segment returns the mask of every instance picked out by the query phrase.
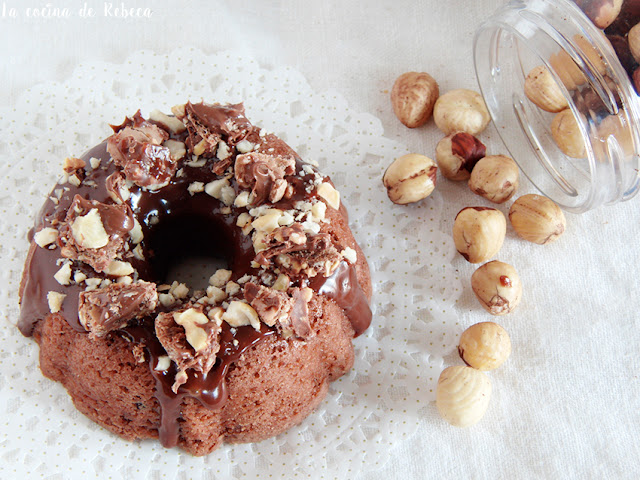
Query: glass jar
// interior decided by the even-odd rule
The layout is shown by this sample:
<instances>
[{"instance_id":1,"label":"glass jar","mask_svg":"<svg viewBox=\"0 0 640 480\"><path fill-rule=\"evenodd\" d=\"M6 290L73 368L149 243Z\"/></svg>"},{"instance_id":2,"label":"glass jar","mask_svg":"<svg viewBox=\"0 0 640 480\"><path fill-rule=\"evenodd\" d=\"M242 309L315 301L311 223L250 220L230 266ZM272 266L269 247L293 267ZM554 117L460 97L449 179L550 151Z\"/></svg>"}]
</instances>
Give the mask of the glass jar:
<instances>
[{"instance_id":1,"label":"glass jar","mask_svg":"<svg viewBox=\"0 0 640 480\"><path fill-rule=\"evenodd\" d=\"M474 39L474 56L476 72L480 88L499 135L523 172L541 192L569 211L583 212L604 204L611 204L631 198L640 188L640 100L628 75L602 30L596 27L574 2L567 0L512 0L481 25ZM564 115L569 117L563 128L561 119L554 120L560 113L543 110L525 94L525 78L536 67L547 69L566 102ZM559 148L560 143L571 140L571 129L575 132L578 149Z\"/></svg>"}]
</instances>

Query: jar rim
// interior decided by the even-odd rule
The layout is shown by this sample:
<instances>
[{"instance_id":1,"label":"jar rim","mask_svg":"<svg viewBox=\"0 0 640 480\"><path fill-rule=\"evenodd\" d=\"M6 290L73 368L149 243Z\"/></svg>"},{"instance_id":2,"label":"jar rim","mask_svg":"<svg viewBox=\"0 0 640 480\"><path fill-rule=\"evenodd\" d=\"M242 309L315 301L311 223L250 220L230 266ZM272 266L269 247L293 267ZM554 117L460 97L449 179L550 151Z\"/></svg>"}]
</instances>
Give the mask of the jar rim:
<instances>
[{"instance_id":1,"label":"jar rim","mask_svg":"<svg viewBox=\"0 0 640 480\"><path fill-rule=\"evenodd\" d=\"M479 86L499 135L513 158L537 189L557 202L568 211L583 212L601 205L627 200L640 191L640 101L627 74L606 37L586 16L575 3L569 0L512 0L481 25L474 38L474 63ZM554 149L544 137L538 114L531 110L523 93L527 62L520 56L526 53L537 63L549 69L562 91L573 114L578 118L584 113L579 107L546 56L554 47L567 53L580 69L587 82L580 86L590 90L589 94L597 95L611 115L620 117L618 130L608 134L603 128L599 133L606 134L593 144L594 120L590 117L578 122L586 150L586 162L571 161L577 172L570 172L573 179L580 178L580 192L558 170L570 171L565 162L560 162ZM575 43L576 35L585 37L603 61L606 73L600 73L589 57ZM621 131L620 138L629 135L632 147L625 152L617 138ZM501 59L501 55L520 65L509 66ZM520 42L512 47L508 46L509 41ZM529 144L527 150L522 143Z\"/></svg>"}]
</instances>

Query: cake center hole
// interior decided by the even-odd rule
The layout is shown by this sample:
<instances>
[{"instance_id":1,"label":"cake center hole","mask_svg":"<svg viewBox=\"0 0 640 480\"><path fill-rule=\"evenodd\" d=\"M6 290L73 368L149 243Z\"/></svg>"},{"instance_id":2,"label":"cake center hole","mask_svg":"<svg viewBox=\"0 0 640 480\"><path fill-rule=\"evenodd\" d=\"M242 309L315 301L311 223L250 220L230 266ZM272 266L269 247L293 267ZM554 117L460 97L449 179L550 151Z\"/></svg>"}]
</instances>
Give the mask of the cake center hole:
<instances>
[{"instance_id":1,"label":"cake center hole","mask_svg":"<svg viewBox=\"0 0 640 480\"><path fill-rule=\"evenodd\" d=\"M211 220L195 216L189 216L169 219L156 226L149 242L152 252L150 260L156 282L170 284L174 281L185 283L191 290L204 290L209 284L209 278L218 269L223 268L228 269L232 262L232 255L231 244L222 226Z\"/></svg>"}]
</instances>

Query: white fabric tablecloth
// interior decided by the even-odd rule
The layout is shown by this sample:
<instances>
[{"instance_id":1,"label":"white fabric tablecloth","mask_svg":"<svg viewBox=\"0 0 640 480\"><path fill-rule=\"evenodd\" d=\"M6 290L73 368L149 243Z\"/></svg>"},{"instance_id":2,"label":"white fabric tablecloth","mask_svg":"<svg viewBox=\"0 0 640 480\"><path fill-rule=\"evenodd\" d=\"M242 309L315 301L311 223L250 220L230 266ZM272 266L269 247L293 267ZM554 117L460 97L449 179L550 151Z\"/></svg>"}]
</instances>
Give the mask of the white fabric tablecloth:
<instances>
[{"instance_id":1,"label":"white fabric tablecloth","mask_svg":"<svg viewBox=\"0 0 640 480\"><path fill-rule=\"evenodd\" d=\"M337 478L630 478L640 477L640 201L638 197L627 202L580 215L567 214L568 232L555 244L540 246L524 243L510 229L499 258L517 267L525 287L522 303L514 313L496 320L509 331L514 351L505 365L490 374L494 392L488 412L480 424L468 429L455 429L440 419L433 402L424 404L419 417L406 419L417 424L417 433L397 441L389 461L371 473L345 472ZM399 123L391 111L388 92L399 73L412 70L430 72L438 81L442 92L455 88L477 89L472 59L472 38L477 26L504 2L499 0L447 1L372 0L367 2L328 0L182 2L168 1L86 2L97 11L94 18L81 18L76 14L85 2L60 0L49 5L72 10L71 18L31 18L25 9L47 5L39 0L8 0L0 3L0 105L11 107L26 90L41 82L66 79L77 65L92 60L121 63L133 51L143 49L165 54L180 46L193 46L207 53L231 49L254 59L267 69L289 65L302 73L314 91L336 90L355 111L371 113L382 121L385 136L406 145L408 150L432 156L440 135L433 123L411 131ZM454 307L461 330L474 323L493 319L476 302L468 280L475 268L456 255L451 262L464 287ZM487 204L462 186L442 180L437 187L444 206L439 228L449 235L457 210L469 204ZM123 19L113 15L121 7L151 9L151 17ZM481 137L492 153L505 152L492 126ZM445 366L462 364L454 353L445 357ZM0 438L0 449L9 450L12 438ZM66 472L66 478L78 478L79 472ZM12 7L19 13L16 19L8 14ZM522 191L532 190L523 178ZM316 478L328 478L319 470Z\"/></svg>"}]
</instances>

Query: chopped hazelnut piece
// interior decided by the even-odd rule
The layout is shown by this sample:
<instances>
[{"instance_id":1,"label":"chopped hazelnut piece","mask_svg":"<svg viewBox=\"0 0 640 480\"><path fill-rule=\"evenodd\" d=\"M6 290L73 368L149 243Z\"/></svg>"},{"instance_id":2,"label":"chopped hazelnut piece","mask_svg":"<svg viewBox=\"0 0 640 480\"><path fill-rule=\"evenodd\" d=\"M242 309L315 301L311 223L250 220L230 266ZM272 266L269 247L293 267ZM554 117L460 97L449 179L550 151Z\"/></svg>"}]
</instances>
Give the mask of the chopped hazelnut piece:
<instances>
[{"instance_id":1,"label":"chopped hazelnut piece","mask_svg":"<svg viewBox=\"0 0 640 480\"><path fill-rule=\"evenodd\" d=\"M169 139L162 144L169 149L170 155L173 160L176 161L180 160L185 157L186 153L186 148L184 143L176 140Z\"/></svg>"},{"instance_id":2,"label":"chopped hazelnut piece","mask_svg":"<svg viewBox=\"0 0 640 480\"><path fill-rule=\"evenodd\" d=\"M64 300L67 295L57 292L53 291L49 291L47 295L47 300L50 312L52 313L56 313L60 311Z\"/></svg>"},{"instance_id":3,"label":"chopped hazelnut piece","mask_svg":"<svg viewBox=\"0 0 640 480\"><path fill-rule=\"evenodd\" d=\"M153 121L159 122L168 128L174 133L181 133L185 131L186 127L182 121L175 117L171 117L156 109L150 112L149 119Z\"/></svg>"},{"instance_id":4,"label":"chopped hazelnut piece","mask_svg":"<svg viewBox=\"0 0 640 480\"><path fill-rule=\"evenodd\" d=\"M158 357L158 360L156 365L154 368L155 371L165 371L169 369L171 362L169 356L165 355Z\"/></svg>"},{"instance_id":5,"label":"chopped hazelnut piece","mask_svg":"<svg viewBox=\"0 0 640 480\"><path fill-rule=\"evenodd\" d=\"M341 253L340 251L341 254L349 263L354 264L357 262L357 254L355 250L349 247L346 247Z\"/></svg>"},{"instance_id":6,"label":"chopped hazelnut piece","mask_svg":"<svg viewBox=\"0 0 640 480\"><path fill-rule=\"evenodd\" d=\"M220 288L224 287L231 277L232 271L224 269L219 269L209 278L209 284L216 287Z\"/></svg>"},{"instance_id":7,"label":"chopped hazelnut piece","mask_svg":"<svg viewBox=\"0 0 640 480\"><path fill-rule=\"evenodd\" d=\"M109 237L105 230L99 213L97 209L93 207L86 215L77 217L74 221L71 226L72 233L74 238L79 245L84 248L100 248L106 246L109 240Z\"/></svg>"},{"instance_id":8,"label":"chopped hazelnut piece","mask_svg":"<svg viewBox=\"0 0 640 480\"><path fill-rule=\"evenodd\" d=\"M55 228L47 227L42 229L34 234L34 241L39 247L44 248L52 244L54 244L58 236L58 232Z\"/></svg>"},{"instance_id":9,"label":"chopped hazelnut piece","mask_svg":"<svg viewBox=\"0 0 640 480\"><path fill-rule=\"evenodd\" d=\"M339 209L340 205L340 195L338 191L328 182L324 182L319 185L317 191L318 195L326 201L328 205L337 210Z\"/></svg>"},{"instance_id":10,"label":"chopped hazelnut piece","mask_svg":"<svg viewBox=\"0 0 640 480\"><path fill-rule=\"evenodd\" d=\"M255 330L260 330L260 323L258 315L253 307L241 301L232 301L222 317L223 320L233 327L238 327L247 325L251 325Z\"/></svg>"},{"instance_id":11,"label":"chopped hazelnut piece","mask_svg":"<svg viewBox=\"0 0 640 480\"><path fill-rule=\"evenodd\" d=\"M196 352L202 351L207 345L207 332L200 326L206 324L210 321L202 312L192 308L190 308L182 312L173 313L173 316L176 323L184 327L187 340Z\"/></svg>"},{"instance_id":12,"label":"chopped hazelnut piece","mask_svg":"<svg viewBox=\"0 0 640 480\"><path fill-rule=\"evenodd\" d=\"M83 169L87 165L82 159L73 157L68 157L64 160L63 167L64 171L68 173L76 172L76 170Z\"/></svg>"},{"instance_id":13,"label":"chopped hazelnut piece","mask_svg":"<svg viewBox=\"0 0 640 480\"><path fill-rule=\"evenodd\" d=\"M128 262L121 261L117 260L112 260L104 271L108 275L122 277L129 275L134 272L132 265Z\"/></svg>"},{"instance_id":14,"label":"chopped hazelnut piece","mask_svg":"<svg viewBox=\"0 0 640 480\"><path fill-rule=\"evenodd\" d=\"M55 280L62 285L69 285L71 280L71 266L69 263L65 263L54 275Z\"/></svg>"}]
</instances>

